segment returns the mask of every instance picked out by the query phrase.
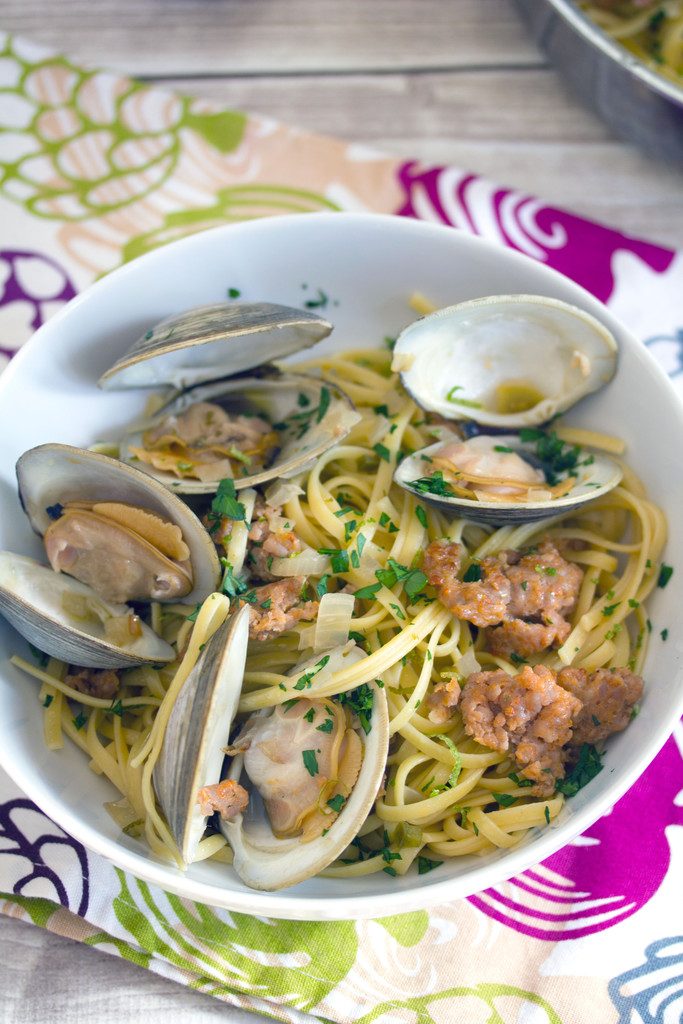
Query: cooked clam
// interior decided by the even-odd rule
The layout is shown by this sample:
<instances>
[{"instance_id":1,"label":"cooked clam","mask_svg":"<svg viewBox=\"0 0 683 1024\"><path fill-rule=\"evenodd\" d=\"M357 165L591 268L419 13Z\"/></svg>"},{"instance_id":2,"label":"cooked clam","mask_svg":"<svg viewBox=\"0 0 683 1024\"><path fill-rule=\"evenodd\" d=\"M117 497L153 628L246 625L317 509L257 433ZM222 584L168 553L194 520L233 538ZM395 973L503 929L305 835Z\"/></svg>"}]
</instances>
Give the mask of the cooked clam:
<instances>
[{"instance_id":1,"label":"cooked clam","mask_svg":"<svg viewBox=\"0 0 683 1024\"><path fill-rule=\"evenodd\" d=\"M563 302L542 296L506 295L482 298L447 307L414 322L401 333L394 348L393 369L400 372L403 385L421 407L449 419L469 419L488 426L511 429L542 424L609 382L617 367L617 345L613 336L594 316Z\"/></svg>"},{"instance_id":2,"label":"cooked clam","mask_svg":"<svg viewBox=\"0 0 683 1024\"><path fill-rule=\"evenodd\" d=\"M194 513L181 501L145 473L105 456L60 444L46 444L25 452L16 463L20 499L34 530L43 537L50 562L55 572L65 572L92 587L104 600L116 603L139 600L199 602L215 589L220 576L220 565L213 543Z\"/></svg>"},{"instance_id":3,"label":"cooked clam","mask_svg":"<svg viewBox=\"0 0 683 1024\"><path fill-rule=\"evenodd\" d=\"M288 478L301 472L326 450L343 439L359 418L347 396L335 386L306 375L271 372L268 376L231 379L197 386L175 398L141 430L124 438L120 446L120 457L149 473L171 490L188 494L214 493L221 479L233 477L237 489L251 487L278 478Z\"/></svg>"},{"instance_id":4,"label":"cooked clam","mask_svg":"<svg viewBox=\"0 0 683 1024\"><path fill-rule=\"evenodd\" d=\"M172 489L182 493L213 493L221 479L234 478L237 487L246 487L300 472L320 454L344 437L359 418L347 396L338 388L311 377L280 373L268 363L318 342L333 329L327 321L310 312L268 303L230 303L198 308L169 318L150 330L99 380L102 388L167 386L174 388L174 395L153 419L135 430L121 442L121 458L131 461ZM239 377L245 370L254 370L254 377Z\"/></svg>"},{"instance_id":5,"label":"cooked clam","mask_svg":"<svg viewBox=\"0 0 683 1024\"><path fill-rule=\"evenodd\" d=\"M0 612L20 634L41 651L68 663L86 667L114 669L149 663L154 664L172 661L175 657L175 650L159 637L126 605L102 600L92 589L71 577L60 574L30 558L9 552L0 552Z\"/></svg>"},{"instance_id":6,"label":"cooked clam","mask_svg":"<svg viewBox=\"0 0 683 1024\"><path fill-rule=\"evenodd\" d=\"M212 637L180 691L168 721L161 753L153 774L155 790L183 860L191 863L206 825L207 816L202 812L197 796L203 786L219 780L231 723L235 715L241 691L247 648L250 609L244 605L239 611L228 618Z\"/></svg>"},{"instance_id":7,"label":"cooked clam","mask_svg":"<svg viewBox=\"0 0 683 1024\"><path fill-rule=\"evenodd\" d=\"M107 390L129 388L172 387L179 390L230 375L234 375L316 344L332 332L332 324L312 312L270 303L229 302L203 306L170 316L151 328L100 378L99 386Z\"/></svg>"},{"instance_id":8,"label":"cooked clam","mask_svg":"<svg viewBox=\"0 0 683 1024\"><path fill-rule=\"evenodd\" d=\"M235 870L246 884L267 891L295 884L323 869L345 849L368 814L381 784L388 745L388 708L384 691L371 683L372 705L362 723L339 701L332 697L319 698L295 687L300 679L314 677L317 686L336 671L366 657L353 643L298 666L291 674L293 698L278 707L261 711L248 718L233 741L228 771L221 782L220 768L241 689L248 630L248 615L213 638L174 706L155 775L156 792L184 860L191 863L209 813L221 810L220 825L233 850Z\"/></svg>"},{"instance_id":9,"label":"cooked clam","mask_svg":"<svg viewBox=\"0 0 683 1024\"><path fill-rule=\"evenodd\" d=\"M446 513L494 525L531 522L571 511L599 497L619 484L623 472L616 462L602 454L577 453L571 471L560 474L550 483L538 459L534 443L521 441L518 435L482 435L465 440L449 435L404 459L395 471L394 480L414 496Z\"/></svg>"}]
</instances>

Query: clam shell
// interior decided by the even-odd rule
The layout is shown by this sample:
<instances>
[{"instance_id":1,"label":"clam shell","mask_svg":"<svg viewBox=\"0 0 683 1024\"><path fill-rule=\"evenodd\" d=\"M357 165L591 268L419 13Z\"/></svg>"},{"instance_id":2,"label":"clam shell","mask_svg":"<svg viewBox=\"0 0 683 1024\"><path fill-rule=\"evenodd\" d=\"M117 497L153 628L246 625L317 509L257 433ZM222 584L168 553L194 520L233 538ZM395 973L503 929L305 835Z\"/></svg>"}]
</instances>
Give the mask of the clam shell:
<instances>
[{"instance_id":1,"label":"clam shell","mask_svg":"<svg viewBox=\"0 0 683 1024\"><path fill-rule=\"evenodd\" d=\"M389 714L385 690L371 682L374 698L369 734L362 736L364 747L363 760L357 781L347 801L325 835L303 844L298 838L279 839L273 835L264 805L258 793L245 776L241 777L242 757L234 758L227 776L240 781L250 792L250 802L247 811L230 822L221 821L220 825L233 850L235 871L246 884L257 890L270 891L294 885L320 872L340 855L356 835L372 808L386 767L389 737Z\"/></svg>"},{"instance_id":2,"label":"clam shell","mask_svg":"<svg viewBox=\"0 0 683 1024\"><path fill-rule=\"evenodd\" d=\"M488 426L511 429L542 424L609 382L617 366L617 345L613 335L593 316L561 301L535 295L503 295L472 300L448 307L414 322L401 333L394 348L393 369L400 372L403 385L421 407L449 419L469 419ZM499 412L496 406L496 388L509 383L519 383L544 396L529 409L512 413Z\"/></svg>"},{"instance_id":3,"label":"clam shell","mask_svg":"<svg viewBox=\"0 0 683 1024\"><path fill-rule=\"evenodd\" d=\"M254 473L234 478L236 489L251 487L279 478L288 478L301 472L332 446L340 442L360 418L348 396L336 386L309 375L274 372L271 376L222 380L193 388L171 401L146 426L147 430L165 416L182 413L195 402L214 402L233 413L251 412L262 413L274 424L289 424L278 431L282 445L271 465ZM207 494L216 492L219 481L205 481L181 479L136 460L135 465L173 491L185 494ZM125 462L136 458L130 449L142 445L142 431L125 437L121 444L120 456ZM325 390L330 403L324 409L323 396ZM305 396L307 403L302 406L300 396ZM317 411L323 409L320 420Z\"/></svg>"},{"instance_id":4,"label":"clam shell","mask_svg":"<svg viewBox=\"0 0 683 1024\"><path fill-rule=\"evenodd\" d=\"M82 595L107 609L112 616L121 616L132 610L127 606L103 601L86 585L70 577L60 574L30 558L9 552L0 552L0 612L22 636L41 651L68 663L86 667L113 669L134 666L147 663L154 664L172 661L175 657L174 649L154 633L146 624L142 623L142 636L125 648L119 647L106 640L100 621L84 622L71 618L62 605L63 594Z\"/></svg>"},{"instance_id":5,"label":"clam shell","mask_svg":"<svg viewBox=\"0 0 683 1024\"><path fill-rule=\"evenodd\" d=\"M155 791L184 862L191 864L208 819L200 811L196 796L201 788L219 781L225 755L223 749L228 742L231 724L235 714L241 691L248 643L249 607L245 606L229 617L211 638L181 690L168 720L161 752L153 773Z\"/></svg>"},{"instance_id":6,"label":"clam shell","mask_svg":"<svg viewBox=\"0 0 683 1024\"><path fill-rule=\"evenodd\" d=\"M429 464L428 459L444 446L444 441L440 440L434 444L415 452L400 463L394 474L394 481L419 500L434 507L451 516L461 517L496 526L537 521L558 516L579 508L603 495L618 485L623 474L619 465L607 456L597 453L592 453L594 461L588 466L581 467L577 483L567 495L553 500L522 503L518 502L487 501L437 495L430 492L416 491L409 483L428 476ZM533 458L534 444L521 442L516 435L496 435L496 442Z\"/></svg>"},{"instance_id":7,"label":"clam shell","mask_svg":"<svg viewBox=\"0 0 683 1024\"><path fill-rule=\"evenodd\" d=\"M69 501L116 501L151 510L170 520L180 527L183 537L189 548L194 580L193 590L182 599L189 604L200 602L216 589L221 573L220 564L211 538L198 519L186 505L150 476L117 460L82 449L60 444L47 444L29 450L20 457L16 466L20 500L34 530L42 537L51 521L46 508Z\"/></svg>"},{"instance_id":8,"label":"clam shell","mask_svg":"<svg viewBox=\"0 0 683 1024\"><path fill-rule=\"evenodd\" d=\"M105 389L169 386L179 389L245 371L311 346L333 331L330 323L312 312L269 303L238 303L232 302L202 306L168 317L147 331L99 380L99 386Z\"/></svg>"}]
</instances>

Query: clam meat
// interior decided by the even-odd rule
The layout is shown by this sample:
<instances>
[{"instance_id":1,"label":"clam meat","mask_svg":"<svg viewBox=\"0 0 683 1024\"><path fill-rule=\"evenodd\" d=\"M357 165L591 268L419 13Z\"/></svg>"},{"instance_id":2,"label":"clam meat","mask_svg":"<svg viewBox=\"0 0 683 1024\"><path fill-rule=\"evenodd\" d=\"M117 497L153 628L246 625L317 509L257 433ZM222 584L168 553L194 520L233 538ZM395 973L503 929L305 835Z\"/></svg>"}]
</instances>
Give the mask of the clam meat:
<instances>
[{"instance_id":1,"label":"clam meat","mask_svg":"<svg viewBox=\"0 0 683 1024\"><path fill-rule=\"evenodd\" d=\"M149 330L98 382L103 389L161 386L175 389L157 415L134 428L121 442L121 458L134 463L172 489L182 493L214 493L221 479L233 478L239 488L298 473L346 434L359 419L348 397L338 388L313 377L278 372L270 362L316 343L329 334L333 326L311 312L267 303L225 303L196 309L171 317Z\"/></svg>"}]
</instances>

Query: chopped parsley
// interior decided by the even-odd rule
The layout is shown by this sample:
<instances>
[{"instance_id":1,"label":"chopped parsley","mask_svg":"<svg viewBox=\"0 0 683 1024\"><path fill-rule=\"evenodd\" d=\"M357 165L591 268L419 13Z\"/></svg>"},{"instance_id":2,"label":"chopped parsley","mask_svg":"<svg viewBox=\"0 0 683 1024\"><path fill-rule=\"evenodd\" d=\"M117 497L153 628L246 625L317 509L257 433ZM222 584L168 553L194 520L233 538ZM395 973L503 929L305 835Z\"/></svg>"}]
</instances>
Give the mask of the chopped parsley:
<instances>
[{"instance_id":1,"label":"chopped parsley","mask_svg":"<svg viewBox=\"0 0 683 1024\"><path fill-rule=\"evenodd\" d=\"M318 549L319 553L330 556L331 566L333 573L346 573L349 569L349 556L347 551L338 549L326 548Z\"/></svg>"},{"instance_id":2,"label":"chopped parsley","mask_svg":"<svg viewBox=\"0 0 683 1024\"><path fill-rule=\"evenodd\" d=\"M296 690L302 690L305 688L309 688L314 677L326 666L330 659L330 655L325 655L320 661L315 664L314 668L300 676L293 688Z\"/></svg>"},{"instance_id":3,"label":"chopped parsley","mask_svg":"<svg viewBox=\"0 0 683 1024\"><path fill-rule=\"evenodd\" d=\"M462 386L454 385L447 393L445 397L448 402L470 408L482 408L482 403L478 401L455 397L456 392L464 390Z\"/></svg>"},{"instance_id":4,"label":"chopped parsley","mask_svg":"<svg viewBox=\"0 0 683 1024\"><path fill-rule=\"evenodd\" d=\"M348 635L348 640L354 640L357 644L362 645L365 641L365 637L360 633L356 631L350 631Z\"/></svg>"},{"instance_id":5,"label":"chopped parsley","mask_svg":"<svg viewBox=\"0 0 683 1024\"><path fill-rule=\"evenodd\" d=\"M315 728L319 731L328 734L332 732L334 723L333 724L333 719L329 718L324 721L320 725ZM308 720L312 722L312 719Z\"/></svg>"},{"instance_id":6,"label":"chopped parsley","mask_svg":"<svg viewBox=\"0 0 683 1024\"><path fill-rule=\"evenodd\" d=\"M361 726L366 734L370 733L371 727L370 717L372 712L374 700L374 692L368 684L364 684L352 690L340 694L338 698L339 703L346 706L357 716Z\"/></svg>"},{"instance_id":7,"label":"chopped parsley","mask_svg":"<svg viewBox=\"0 0 683 1024\"><path fill-rule=\"evenodd\" d=\"M221 591L229 597L234 598L244 593L247 589L247 584L237 576L235 576L232 564L222 557L220 561L224 571L220 586Z\"/></svg>"},{"instance_id":8,"label":"chopped parsley","mask_svg":"<svg viewBox=\"0 0 683 1024\"><path fill-rule=\"evenodd\" d=\"M571 446L564 443L553 430L547 432L537 428L522 428L519 432L520 441L527 443L535 443L535 453L540 463L547 483L552 487L564 478L563 474L570 476L577 476L578 468L594 463L594 456L589 455L581 461L582 450L580 446L576 445Z\"/></svg>"},{"instance_id":9,"label":"chopped parsley","mask_svg":"<svg viewBox=\"0 0 683 1024\"><path fill-rule=\"evenodd\" d=\"M526 592L528 585L528 581L524 580L526 581L522 581L520 585L522 590Z\"/></svg>"},{"instance_id":10,"label":"chopped parsley","mask_svg":"<svg viewBox=\"0 0 683 1024\"><path fill-rule=\"evenodd\" d=\"M662 641L666 641L668 638L669 632L668 628L663 628L665 629L661 630L660 634Z\"/></svg>"},{"instance_id":11,"label":"chopped parsley","mask_svg":"<svg viewBox=\"0 0 683 1024\"><path fill-rule=\"evenodd\" d=\"M514 449L504 445L495 445L494 448L495 451L503 453L514 453Z\"/></svg>"},{"instance_id":12,"label":"chopped parsley","mask_svg":"<svg viewBox=\"0 0 683 1024\"><path fill-rule=\"evenodd\" d=\"M544 809L544 813L545 819L547 824L550 824L550 811L548 805L545 805Z\"/></svg>"},{"instance_id":13,"label":"chopped parsley","mask_svg":"<svg viewBox=\"0 0 683 1024\"><path fill-rule=\"evenodd\" d=\"M557 569L554 567L544 566L540 564L535 564L535 571L539 574L543 574L549 576L553 576L557 575Z\"/></svg>"},{"instance_id":14,"label":"chopped parsley","mask_svg":"<svg viewBox=\"0 0 683 1024\"><path fill-rule=\"evenodd\" d=\"M121 700L116 701L112 700L112 704L108 710L107 708L107 713L114 714L121 718L123 717L124 709Z\"/></svg>"},{"instance_id":15,"label":"chopped parsley","mask_svg":"<svg viewBox=\"0 0 683 1024\"><path fill-rule=\"evenodd\" d=\"M378 444L373 445L373 449L379 458L389 463L391 454L388 448L380 443L376 443Z\"/></svg>"},{"instance_id":16,"label":"chopped parsley","mask_svg":"<svg viewBox=\"0 0 683 1024\"><path fill-rule=\"evenodd\" d=\"M601 755L593 744L582 744L576 764L569 771L564 779L559 779L556 784L556 790L567 797L573 796L593 779L602 769Z\"/></svg>"},{"instance_id":17,"label":"chopped parsley","mask_svg":"<svg viewBox=\"0 0 683 1024\"><path fill-rule=\"evenodd\" d=\"M437 470L431 475L411 481L407 481L407 485L419 493L430 493L441 496L455 497L455 493L449 483L443 479L443 471Z\"/></svg>"},{"instance_id":18,"label":"chopped parsley","mask_svg":"<svg viewBox=\"0 0 683 1024\"><path fill-rule=\"evenodd\" d=\"M381 415L387 418L391 417L387 404L382 404L373 407L373 411L378 415Z\"/></svg>"},{"instance_id":19,"label":"chopped parsley","mask_svg":"<svg viewBox=\"0 0 683 1024\"><path fill-rule=\"evenodd\" d=\"M418 520L425 530L428 528L427 518L425 509L422 506L418 505L415 510L415 514Z\"/></svg>"},{"instance_id":20,"label":"chopped parsley","mask_svg":"<svg viewBox=\"0 0 683 1024\"><path fill-rule=\"evenodd\" d=\"M390 603L390 606L394 611L398 619L402 621L406 621L405 615L401 609L400 606L394 603Z\"/></svg>"},{"instance_id":21,"label":"chopped parsley","mask_svg":"<svg viewBox=\"0 0 683 1024\"><path fill-rule=\"evenodd\" d=\"M423 856L418 856L417 860L418 866L418 874L421 875L429 872L442 865L445 862L430 859Z\"/></svg>"},{"instance_id":22,"label":"chopped parsley","mask_svg":"<svg viewBox=\"0 0 683 1024\"><path fill-rule=\"evenodd\" d=\"M661 588L665 588L672 576L674 571L673 567L666 564L667 563L662 563L657 580L657 586Z\"/></svg>"},{"instance_id":23,"label":"chopped parsley","mask_svg":"<svg viewBox=\"0 0 683 1024\"><path fill-rule=\"evenodd\" d=\"M531 787L534 783L532 779L520 777L516 772L512 772L508 774L508 778L512 781L519 787Z\"/></svg>"},{"instance_id":24,"label":"chopped parsley","mask_svg":"<svg viewBox=\"0 0 683 1024\"><path fill-rule=\"evenodd\" d=\"M324 417L329 407L331 394L329 388L322 386L320 394L320 400L317 411L316 422L320 423Z\"/></svg>"},{"instance_id":25,"label":"chopped parsley","mask_svg":"<svg viewBox=\"0 0 683 1024\"><path fill-rule=\"evenodd\" d=\"M320 578L319 582L315 585L315 590L318 597L320 600L327 592L327 586L329 578L329 574L325 574Z\"/></svg>"},{"instance_id":26,"label":"chopped parsley","mask_svg":"<svg viewBox=\"0 0 683 1024\"><path fill-rule=\"evenodd\" d=\"M482 571L478 562L473 562L467 569L463 576L463 582L477 582L482 580Z\"/></svg>"},{"instance_id":27,"label":"chopped parsley","mask_svg":"<svg viewBox=\"0 0 683 1024\"><path fill-rule=\"evenodd\" d=\"M81 712L72 720L73 724L77 730L81 730L88 722L88 717Z\"/></svg>"},{"instance_id":28,"label":"chopped parsley","mask_svg":"<svg viewBox=\"0 0 683 1024\"><path fill-rule=\"evenodd\" d=\"M426 574L417 568L408 568L390 557L387 561L387 568L376 570L375 575L381 585L391 588L397 582L401 583L404 590L410 600L416 600L428 582Z\"/></svg>"},{"instance_id":29,"label":"chopped parsley","mask_svg":"<svg viewBox=\"0 0 683 1024\"><path fill-rule=\"evenodd\" d=\"M341 810L343 806L347 799L341 794L337 794L331 798L327 802L327 806L337 813Z\"/></svg>"},{"instance_id":30,"label":"chopped parsley","mask_svg":"<svg viewBox=\"0 0 683 1024\"><path fill-rule=\"evenodd\" d=\"M223 519L227 518L233 521L246 521L246 512L244 504L237 500L234 481L229 478L224 478L219 483L217 492L212 502L207 518L209 522L209 532L213 534L220 526Z\"/></svg>"},{"instance_id":31,"label":"chopped parsley","mask_svg":"<svg viewBox=\"0 0 683 1024\"><path fill-rule=\"evenodd\" d=\"M361 588L354 592L354 597L363 600L368 600L373 598L378 593L381 588L381 583L376 584L372 584Z\"/></svg>"},{"instance_id":32,"label":"chopped parsley","mask_svg":"<svg viewBox=\"0 0 683 1024\"><path fill-rule=\"evenodd\" d=\"M528 660L516 652L512 651L510 655L510 660L515 666L519 666L523 665L528 664Z\"/></svg>"},{"instance_id":33,"label":"chopped parsley","mask_svg":"<svg viewBox=\"0 0 683 1024\"><path fill-rule=\"evenodd\" d=\"M629 606L630 607L634 609L639 607L641 603L637 600L632 598L629 598L628 602Z\"/></svg>"},{"instance_id":34,"label":"chopped parsley","mask_svg":"<svg viewBox=\"0 0 683 1024\"><path fill-rule=\"evenodd\" d=\"M237 288L233 287L229 287L227 290L227 294L228 298L235 299L241 297L241 290Z\"/></svg>"},{"instance_id":35,"label":"chopped parsley","mask_svg":"<svg viewBox=\"0 0 683 1024\"><path fill-rule=\"evenodd\" d=\"M602 612L603 616L607 617L611 616L621 603L622 602L617 602L613 604L603 607Z\"/></svg>"},{"instance_id":36,"label":"chopped parsley","mask_svg":"<svg viewBox=\"0 0 683 1024\"><path fill-rule=\"evenodd\" d=\"M357 528L357 519L347 521L344 525L345 531L344 539L347 544L349 542L353 534Z\"/></svg>"},{"instance_id":37,"label":"chopped parsley","mask_svg":"<svg viewBox=\"0 0 683 1024\"><path fill-rule=\"evenodd\" d=\"M307 722L312 723L314 719L315 715L315 708L311 707L304 715L303 717Z\"/></svg>"},{"instance_id":38,"label":"chopped parsley","mask_svg":"<svg viewBox=\"0 0 683 1024\"><path fill-rule=\"evenodd\" d=\"M42 702L42 706L46 708L50 706L53 701L54 697L53 695L48 694L47 696L46 694L44 701Z\"/></svg>"},{"instance_id":39,"label":"chopped parsley","mask_svg":"<svg viewBox=\"0 0 683 1024\"><path fill-rule=\"evenodd\" d=\"M38 663L39 667L44 668L47 666L50 657L45 653L41 651L29 642L28 645L31 653Z\"/></svg>"},{"instance_id":40,"label":"chopped parsley","mask_svg":"<svg viewBox=\"0 0 683 1024\"><path fill-rule=\"evenodd\" d=\"M494 793L493 798L501 807L506 808L515 804L518 798L508 793Z\"/></svg>"},{"instance_id":41,"label":"chopped parsley","mask_svg":"<svg viewBox=\"0 0 683 1024\"><path fill-rule=\"evenodd\" d=\"M305 768L312 777L319 773L319 768L316 755L316 751L312 749L302 750L302 757Z\"/></svg>"},{"instance_id":42,"label":"chopped parsley","mask_svg":"<svg viewBox=\"0 0 683 1024\"><path fill-rule=\"evenodd\" d=\"M305 308L310 309L322 309L326 308L329 302L329 297L322 289L318 288L316 298L306 300L304 303Z\"/></svg>"},{"instance_id":43,"label":"chopped parsley","mask_svg":"<svg viewBox=\"0 0 683 1024\"><path fill-rule=\"evenodd\" d=\"M188 615L186 621L195 622L202 607L201 603L198 603L195 607L194 611Z\"/></svg>"}]
</instances>

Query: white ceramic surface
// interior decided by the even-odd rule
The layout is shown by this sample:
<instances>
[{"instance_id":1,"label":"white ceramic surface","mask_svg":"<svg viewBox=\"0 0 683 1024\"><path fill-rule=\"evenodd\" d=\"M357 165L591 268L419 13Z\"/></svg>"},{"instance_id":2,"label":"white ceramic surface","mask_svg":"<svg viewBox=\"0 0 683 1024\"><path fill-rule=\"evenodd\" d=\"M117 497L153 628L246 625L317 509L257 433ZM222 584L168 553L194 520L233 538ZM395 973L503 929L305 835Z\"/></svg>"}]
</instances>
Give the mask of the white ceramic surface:
<instances>
[{"instance_id":1,"label":"white ceramic surface","mask_svg":"<svg viewBox=\"0 0 683 1024\"><path fill-rule=\"evenodd\" d=\"M589 294L561 276L523 256L448 228L392 217L358 214L312 214L247 222L195 235L156 251L109 275L70 303L34 336L0 377L0 547L35 555L40 551L17 501L13 466L21 451L48 440L85 445L115 433L142 409L143 395L98 392L93 382L146 329L171 313L225 298L228 287L239 288L243 297L301 305L321 288L330 298L325 314L336 324L334 333L314 351L322 353L357 345L379 345L413 319L406 297L419 289L441 306L489 294L520 292L543 294L573 303L596 315L615 333L622 349L617 376L604 392L583 401L568 417L571 422L624 436L631 464L639 471L651 494L668 512L671 532L665 560L678 568L665 590L656 589L649 607L653 621L670 626L670 639L665 645L654 638L646 664L646 694L640 714L625 732L610 740L604 771L567 804L556 821L517 849L446 863L426 876L391 877L381 872L355 881L316 879L276 894L249 891L224 864L196 864L185 874L151 856L138 841L123 836L102 806L114 793L108 783L90 772L80 751L68 745L62 752L49 752L44 748L36 684L8 664L9 656L26 645L4 622L0 624L0 762L21 788L55 821L91 849L140 877L192 899L245 912L294 919L337 919L386 915L462 897L492 885L545 858L589 826L628 789L665 742L683 708L683 641L675 619L683 600L683 533L680 526L683 487L679 463L683 434L683 410L670 385L647 351Z\"/></svg>"}]
</instances>

